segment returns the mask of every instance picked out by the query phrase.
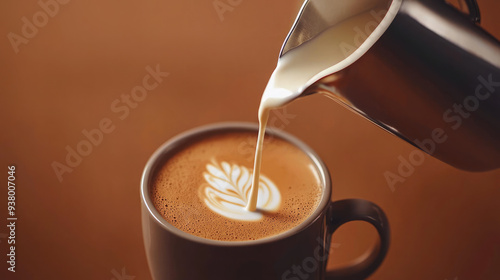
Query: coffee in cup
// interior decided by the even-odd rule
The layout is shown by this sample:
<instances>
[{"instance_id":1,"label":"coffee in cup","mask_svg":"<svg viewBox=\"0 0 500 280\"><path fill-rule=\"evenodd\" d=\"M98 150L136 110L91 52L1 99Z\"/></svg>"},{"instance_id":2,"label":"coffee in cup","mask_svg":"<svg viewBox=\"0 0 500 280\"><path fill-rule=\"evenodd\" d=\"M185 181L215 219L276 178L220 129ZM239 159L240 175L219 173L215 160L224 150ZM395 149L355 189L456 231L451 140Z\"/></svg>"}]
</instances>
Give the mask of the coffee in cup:
<instances>
[{"instance_id":1,"label":"coffee in cup","mask_svg":"<svg viewBox=\"0 0 500 280\"><path fill-rule=\"evenodd\" d=\"M285 140L277 138L267 141L263 155L257 207L257 211L248 211L246 207L250 194L252 175L252 162L248 160L248 154L241 151L242 144L249 142L256 143L258 133L245 131L230 131L218 134L204 135L180 147L159 167L152 180L151 197L155 208L168 223L187 233L204 238L223 241L237 241L256 240L273 236L289 230L299 225L313 213L321 199L322 187L318 171L310 157L303 151Z\"/></svg>"}]
</instances>

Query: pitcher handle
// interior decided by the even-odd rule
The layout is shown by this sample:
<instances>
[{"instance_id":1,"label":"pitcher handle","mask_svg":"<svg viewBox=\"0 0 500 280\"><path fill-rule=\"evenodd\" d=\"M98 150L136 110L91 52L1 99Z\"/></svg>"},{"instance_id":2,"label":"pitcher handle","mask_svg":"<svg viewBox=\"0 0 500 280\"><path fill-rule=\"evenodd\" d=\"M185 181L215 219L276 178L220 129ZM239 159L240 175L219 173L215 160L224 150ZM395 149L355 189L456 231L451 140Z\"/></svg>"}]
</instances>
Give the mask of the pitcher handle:
<instances>
[{"instance_id":1,"label":"pitcher handle","mask_svg":"<svg viewBox=\"0 0 500 280\"><path fill-rule=\"evenodd\" d=\"M468 11L468 14L472 22L479 24L481 20L480 12L478 4L476 0L460 0L458 1L462 4L460 5L461 7L464 2L467 7Z\"/></svg>"}]
</instances>

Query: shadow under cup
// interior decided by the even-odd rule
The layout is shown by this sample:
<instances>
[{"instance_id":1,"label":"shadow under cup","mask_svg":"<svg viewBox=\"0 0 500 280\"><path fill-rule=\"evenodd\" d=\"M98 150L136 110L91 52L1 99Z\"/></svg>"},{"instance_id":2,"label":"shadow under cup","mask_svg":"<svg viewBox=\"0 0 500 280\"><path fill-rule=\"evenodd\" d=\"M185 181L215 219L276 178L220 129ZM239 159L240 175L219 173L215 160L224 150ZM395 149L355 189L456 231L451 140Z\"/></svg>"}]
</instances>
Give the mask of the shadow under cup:
<instances>
[{"instance_id":1,"label":"shadow under cup","mask_svg":"<svg viewBox=\"0 0 500 280\"><path fill-rule=\"evenodd\" d=\"M366 200L352 199L331 202L331 184L329 172L324 164L312 149L290 134L272 129L266 130L266 135L282 139L297 147L310 157L316 168L323 187L321 199L312 215L294 228L273 236L261 239L248 241L219 241L202 238L182 231L167 222L154 207L150 194L151 181L157 170L174 154L181 148L209 135L230 132L258 132L258 125L249 123L220 123L193 129L177 136L163 144L151 157L145 167L141 182L142 229L146 253L150 270L154 279L181 280L244 280L249 279L272 280L330 279L364 279L377 269L386 255L389 245L389 227L386 216L378 206ZM367 221L376 228L381 240L365 259L350 266L326 272L326 265L329 254L331 234L343 223L358 220Z\"/></svg>"}]
</instances>

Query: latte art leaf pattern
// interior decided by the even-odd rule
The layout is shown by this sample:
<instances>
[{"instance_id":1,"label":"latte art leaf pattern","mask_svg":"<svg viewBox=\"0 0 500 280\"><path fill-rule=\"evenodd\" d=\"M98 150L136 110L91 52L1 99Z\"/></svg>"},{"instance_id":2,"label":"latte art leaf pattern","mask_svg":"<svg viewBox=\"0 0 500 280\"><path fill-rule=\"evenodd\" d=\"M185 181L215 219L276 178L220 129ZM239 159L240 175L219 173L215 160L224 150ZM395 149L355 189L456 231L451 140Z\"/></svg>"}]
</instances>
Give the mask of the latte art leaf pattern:
<instances>
[{"instance_id":1,"label":"latte art leaf pattern","mask_svg":"<svg viewBox=\"0 0 500 280\"><path fill-rule=\"evenodd\" d=\"M279 191L275 184L268 178L261 173L258 191L257 211L251 212L245 209L249 199L252 179L252 173L248 168L234 164L230 164L226 162L219 163L214 160L206 166L206 170L203 174L206 183L201 186L199 195L202 200L213 211L228 218L247 221L255 221L260 220L263 216L262 211L273 211L278 209L281 201L281 196Z\"/></svg>"}]
</instances>

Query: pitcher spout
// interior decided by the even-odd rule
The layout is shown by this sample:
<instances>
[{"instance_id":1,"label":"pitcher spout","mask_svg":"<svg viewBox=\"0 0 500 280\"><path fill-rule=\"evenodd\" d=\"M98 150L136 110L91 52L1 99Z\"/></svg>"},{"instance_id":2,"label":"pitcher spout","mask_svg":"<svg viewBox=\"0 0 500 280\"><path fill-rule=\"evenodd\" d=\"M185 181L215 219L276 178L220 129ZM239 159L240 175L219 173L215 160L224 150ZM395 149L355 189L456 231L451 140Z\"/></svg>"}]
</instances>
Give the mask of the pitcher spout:
<instances>
[{"instance_id":1,"label":"pitcher spout","mask_svg":"<svg viewBox=\"0 0 500 280\"><path fill-rule=\"evenodd\" d=\"M295 76L289 90L296 92L297 97L317 93L325 94L384 129L437 158L458 168L471 171L483 171L500 168L500 42L476 24L479 16L473 5L469 5L470 18L443 1L425 0L399 0L333 1L335 9L331 9L332 1L315 0L305 2L294 25L283 46L277 69L281 68L283 77Z\"/></svg>"}]
</instances>

